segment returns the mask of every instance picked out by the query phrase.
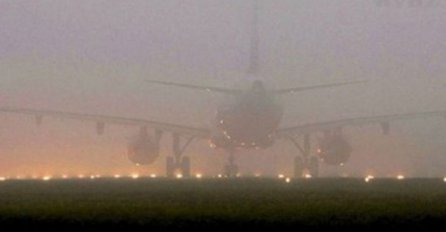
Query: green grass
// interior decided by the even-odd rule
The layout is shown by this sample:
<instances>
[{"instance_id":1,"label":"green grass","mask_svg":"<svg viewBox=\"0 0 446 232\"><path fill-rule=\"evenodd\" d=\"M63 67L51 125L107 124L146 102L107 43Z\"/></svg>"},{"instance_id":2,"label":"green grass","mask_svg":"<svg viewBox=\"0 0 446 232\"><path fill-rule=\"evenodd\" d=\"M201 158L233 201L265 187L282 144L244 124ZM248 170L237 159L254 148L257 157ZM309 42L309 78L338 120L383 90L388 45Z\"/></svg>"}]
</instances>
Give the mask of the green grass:
<instances>
[{"instance_id":1,"label":"green grass","mask_svg":"<svg viewBox=\"0 0 446 232\"><path fill-rule=\"evenodd\" d=\"M274 179L200 180L177 180L149 179L127 180L98 179L94 180L11 181L0 182L0 224L19 225L48 225L52 224L76 226L126 226L136 227L143 226L180 228L185 227L204 227L249 226L265 228L290 227L298 226L306 228L331 227L337 228L361 226L392 227L422 227L438 225L446 225L446 183L439 179L417 179L400 181L394 180L374 180L367 184L363 180L347 179L296 180L288 184L281 180Z\"/></svg>"}]
</instances>

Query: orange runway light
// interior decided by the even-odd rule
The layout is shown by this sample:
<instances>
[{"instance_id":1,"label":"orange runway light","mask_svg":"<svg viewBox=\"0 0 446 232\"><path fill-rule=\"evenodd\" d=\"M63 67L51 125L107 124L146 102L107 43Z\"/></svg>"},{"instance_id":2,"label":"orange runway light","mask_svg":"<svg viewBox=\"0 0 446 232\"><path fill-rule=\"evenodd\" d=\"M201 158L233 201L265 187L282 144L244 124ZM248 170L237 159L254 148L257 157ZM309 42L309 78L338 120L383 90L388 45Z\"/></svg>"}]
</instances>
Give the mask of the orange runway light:
<instances>
[{"instance_id":1,"label":"orange runway light","mask_svg":"<svg viewBox=\"0 0 446 232\"><path fill-rule=\"evenodd\" d=\"M397 180L404 180L405 178L406 177L402 175L398 175L397 178Z\"/></svg>"},{"instance_id":2,"label":"orange runway light","mask_svg":"<svg viewBox=\"0 0 446 232\"><path fill-rule=\"evenodd\" d=\"M53 178L50 176L44 176L42 179L42 180L47 181L51 180Z\"/></svg>"},{"instance_id":3,"label":"orange runway light","mask_svg":"<svg viewBox=\"0 0 446 232\"><path fill-rule=\"evenodd\" d=\"M286 177L282 174L279 174L278 177L280 179L282 179Z\"/></svg>"},{"instance_id":4,"label":"orange runway light","mask_svg":"<svg viewBox=\"0 0 446 232\"><path fill-rule=\"evenodd\" d=\"M374 176L370 175L369 175L365 177L365 182L369 182L374 179Z\"/></svg>"},{"instance_id":5,"label":"orange runway light","mask_svg":"<svg viewBox=\"0 0 446 232\"><path fill-rule=\"evenodd\" d=\"M151 173L150 178L156 178L158 176L156 174L152 174Z\"/></svg>"},{"instance_id":6,"label":"orange runway light","mask_svg":"<svg viewBox=\"0 0 446 232\"><path fill-rule=\"evenodd\" d=\"M290 183L291 181L291 179L290 178L286 178L285 181L286 183Z\"/></svg>"}]
</instances>

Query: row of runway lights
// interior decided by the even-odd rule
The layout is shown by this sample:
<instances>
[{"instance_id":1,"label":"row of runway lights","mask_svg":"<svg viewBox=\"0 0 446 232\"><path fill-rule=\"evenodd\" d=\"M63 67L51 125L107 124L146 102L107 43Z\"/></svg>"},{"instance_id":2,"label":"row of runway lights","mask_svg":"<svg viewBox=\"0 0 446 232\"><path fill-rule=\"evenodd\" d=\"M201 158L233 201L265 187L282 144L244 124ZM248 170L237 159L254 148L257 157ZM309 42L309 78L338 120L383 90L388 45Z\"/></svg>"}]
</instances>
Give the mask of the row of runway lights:
<instances>
[{"instance_id":1,"label":"row of runway lights","mask_svg":"<svg viewBox=\"0 0 446 232\"><path fill-rule=\"evenodd\" d=\"M137 174L124 175L116 174L112 176L90 175L80 174L76 176L70 176L66 175L56 176L46 175L41 177L35 176L30 177L32 178L27 178L22 176L10 177L0 177L0 181L13 180L36 180L40 179L46 181L54 179L88 179L111 178L117 179L124 178L129 178L133 179L146 178L148 177L153 179L158 177L155 173L148 176L141 176ZM276 178L285 180L285 182L290 182L291 178L286 176L280 173ZM195 176L196 179L202 179L203 175L198 173ZM216 175L218 176L213 176L213 178L225 178L225 176L221 174ZM183 177L180 173L175 176L176 179L182 179ZM303 177L307 179L313 178L308 174ZM258 178L263 177L259 174L255 174L254 177ZM242 177L240 174L235 177Z\"/></svg>"},{"instance_id":2,"label":"row of runway lights","mask_svg":"<svg viewBox=\"0 0 446 232\"><path fill-rule=\"evenodd\" d=\"M44 181L49 181L53 179L90 179L92 180L102 178L112 178L116 179L125 178L137 179L141 178L148 177L153 179L158 177L155 173L148 176L141 176L138 174L124 175L116 174L112 176L108 176L94 175L86 176L82 174L72 177L65 175L56 177L49 175L44 176L40 177L36 176L32 176L31 178L25 178L21 176L18 176L14 178L6 177L0 177L0 181L15 180L36 180L40 179ZM276 178L283 180L287 183L291 183L291 178L286 176L283 174L279 174ZM375 176L369 175L364 178L364 182L368 183L375 179ZM397 175L395 178L398 180L404 180L405 176L401 175ZM195 176L196 179L202 179L203 175L198 173ZM176 174L176 179L181 179L184 177L180 174ZM312 178L312 176L307 174L303 177L306 179ZM224 178L224 176L220 174L215 177L218 178ZM262 176L256 173L255 177L260 177ZM446 182L446 177L444 177L442 181ZM240 175L236 176L240 178Z\"/></svg>"}]
</instances>

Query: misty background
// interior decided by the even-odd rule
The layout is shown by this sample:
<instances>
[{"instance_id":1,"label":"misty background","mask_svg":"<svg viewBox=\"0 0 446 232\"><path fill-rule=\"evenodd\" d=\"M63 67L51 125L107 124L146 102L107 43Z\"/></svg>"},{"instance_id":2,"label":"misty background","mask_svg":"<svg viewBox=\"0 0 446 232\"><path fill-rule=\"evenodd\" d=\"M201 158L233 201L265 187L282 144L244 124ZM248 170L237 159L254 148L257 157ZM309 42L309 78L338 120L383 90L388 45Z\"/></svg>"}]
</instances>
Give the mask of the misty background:
<instances>
[{"instance_id":1,"label":"misty background","mask_svg":"<svg viewBox=\"0 0 446 232\"><path fill-rule=\"evenodd\" d=\"M149 119L202 127L208 127L218 105L232 99L220 95L147 84L144 78L216 86L247 88L254 79L261 79L271 88L309 85L356 80L369 80L367 84L304 92L279 98L286 110L282 127L354 117L446 109L446 65L446 5L442 1L326 0L259 0L259 77L247 75L252 24L252 1L165 0L135 1L101 0L42 0L36 1L14 0L0 0L0 105ZM171 151L170 136L165 134L161 156L153 166L137 167L128 161L126 155L127 138L137 133L138 128L108 125L103 136L96 136L94 123L44 118L41 127L35 126L33 117L2 114L0 118L0 175L112 174L117 173L164 174L165 156ZM345 133L352 143L354 151L348 164L341 168L322 167L322 174L360 176L371 174L384 176L402 174L417 176L442 176L446 174L446 121L442 118L424 118L392 123L390 136L382 136L379 125L346 129ZM298 151L287 141L278 141L273 148L263 151L241 151L237 157L242 173L292 174L291 160ZM221 172L226 159L224 152L209 149L206 141L197 141L185 152L192 157L192 169L194 173L216 174Z\"/></svg>"}]
</instances>

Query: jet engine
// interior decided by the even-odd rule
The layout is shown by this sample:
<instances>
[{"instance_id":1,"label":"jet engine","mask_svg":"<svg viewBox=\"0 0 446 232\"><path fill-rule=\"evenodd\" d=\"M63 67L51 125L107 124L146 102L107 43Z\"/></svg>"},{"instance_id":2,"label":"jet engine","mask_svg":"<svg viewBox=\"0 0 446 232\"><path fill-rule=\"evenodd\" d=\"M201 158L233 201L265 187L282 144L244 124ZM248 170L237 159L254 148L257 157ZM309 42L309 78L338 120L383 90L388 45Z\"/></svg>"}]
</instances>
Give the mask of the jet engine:
<instances>
[{"instance_id":1,"label":"jet engine","mask_svg":"<svg viewBox=\"0 0 446 232\"><path fill-rule=\"evenodd\" d=\"M349 143L339 132L334 134L326 134L323 138L319 140L319 147L317 153L322 162L331 165L341 166L347 162L351 155L352 151L351 145Z\"/></svg>"},{"instance_id":2,"label":"jet engine","mask_svg":"<svg viewBox=\"0 0 446 232\"><path fill-rule=\"evenodd\" d=\"M131 140L128 145L128 159L132 162L138 165L147 165L151 164L158 158L159 154L159 143L160 139L155 136L155 138L148 136L143 130L140 134L132 139Z\"/></svg>"}]
</instances>

